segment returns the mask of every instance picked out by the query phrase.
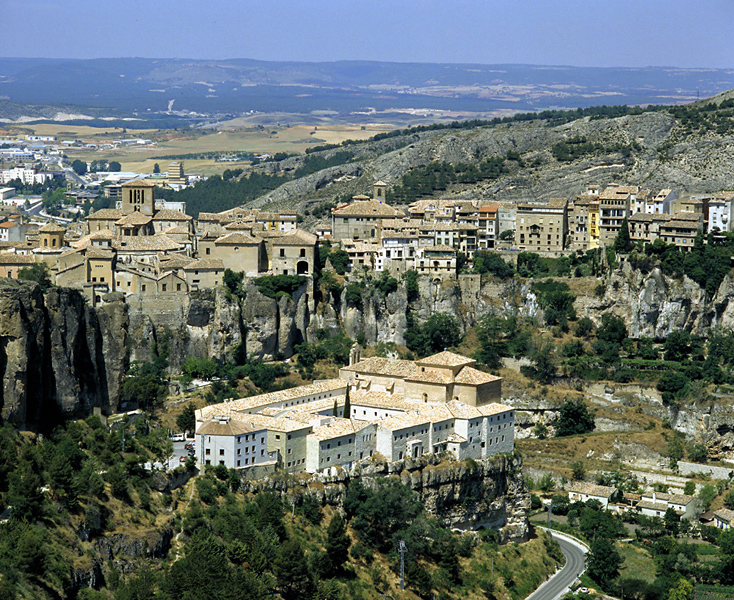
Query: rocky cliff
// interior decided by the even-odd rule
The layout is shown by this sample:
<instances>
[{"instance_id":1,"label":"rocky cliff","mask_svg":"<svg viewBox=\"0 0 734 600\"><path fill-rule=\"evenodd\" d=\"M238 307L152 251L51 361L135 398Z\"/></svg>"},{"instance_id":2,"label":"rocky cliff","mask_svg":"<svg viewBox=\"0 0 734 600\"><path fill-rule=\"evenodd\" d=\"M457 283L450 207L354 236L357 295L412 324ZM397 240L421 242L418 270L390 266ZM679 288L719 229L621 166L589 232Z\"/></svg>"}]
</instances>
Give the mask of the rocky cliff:
<instances>
[{"instance_id":1,"label":"rocky cliff","mask_svg":"<svg viewBox=\"0 0 734 600\"><path fill-rule=\"evenodd\" d=\"M484 527L499 530L502 542L527 541L529 534L528 512L530 508L530 495L522 475L522 458L518 455L500 455L473 462L442 461L435 454L417 459L410 459L392 463L369 459L356 464L352 469L333 468L331 473L324 475L312 475L305 478L285 478L280 474L268 478L242 481L240 491L247 493L268 490L279 492L289 503L299 503L306 494L322 504L341 507L348 482L358 479L367 487L373 487L380 478L395 477L415 491L429 514L438 519L447 527L474 530Z\"/></svg>"},{"instance_id":2,"label":"rocky cliff","mask_svg":"<svg viewBox=\"0 0 734 600\"><path fill-rule=\"evenodd\" d=\"M10 285L0 288L0 376L2 380L0 403L2 418L26 427L52 423L55 419L85 416L97 407L105 414L117 409L121 377L126 368L127 306L121 301L111 301L97 311L89 307L80 292L56 287L44 295L36 284Z\"/></svg>"},{"instance_id":3,"label":"rocky cliff","mask_svg":"<svg viewBox=\"0 0 734 600\"><path fill-rule=\"evenodd\" d=\"M298 343L316 341L319 328L337 332L342 329L353 339L363 335L368 346L388 341L403 345L409 311L419 324L436 311L455 315L463 331L477 324L486 314L542 316L530 281L517 278L505 281L464 274L455 281L441 281L423 277L418 280L419 296L409 302L405 284L401 281L395 291L384 295L368 282L363 285L360 303L347 303L345 291L335 302L320 302L311 281L293 294L276 299L263 295L252 281L246 282L241 300L222 289L206 290L188 295L168 294L124 297L120 294L109 294L98 308L91 308L78 291L53 287L45 296L34 284L0 286L0 371L3 381L0 403L4 419L31 426L50 417L73 417L87 414L97 407L105 414L117 410L120 384L130 360L149 360L152 348L167 348L172 373L189 357L211 357L221 361L230 360L238 346L249 357L263 358L290 357ZM704 335L709 327L734 327L734 278L727 276L712 299L692 280L667 278L656 268L646 274L623 263L606 277L603 296L591 293L597 281L567 279L576 294L575 308L579 317L588 316L598 324L606 311L623 317L632 337L648 336L661 339L677 328Z\"/></svg>"}]
</instances>

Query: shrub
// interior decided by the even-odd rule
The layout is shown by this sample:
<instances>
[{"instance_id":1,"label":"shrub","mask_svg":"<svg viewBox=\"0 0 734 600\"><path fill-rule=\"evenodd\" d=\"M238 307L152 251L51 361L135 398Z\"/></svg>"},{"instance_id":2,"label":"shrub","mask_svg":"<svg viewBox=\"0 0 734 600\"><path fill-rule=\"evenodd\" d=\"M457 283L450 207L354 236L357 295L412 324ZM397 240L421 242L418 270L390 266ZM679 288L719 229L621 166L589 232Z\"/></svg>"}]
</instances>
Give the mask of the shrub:
<instances>
[{"instance_id":1,"label":"shrub","mask_svg":"<svg viewBox=\"0 0 734 600\"><path fill-rule=\"evenodd\" d=\"M307 280L305 276L291 275L267 275L256 278L254 282L257 286L262 294L271 298L278 299L283 296L289 297L303 285Z\"/></svg>"}]
</instances>

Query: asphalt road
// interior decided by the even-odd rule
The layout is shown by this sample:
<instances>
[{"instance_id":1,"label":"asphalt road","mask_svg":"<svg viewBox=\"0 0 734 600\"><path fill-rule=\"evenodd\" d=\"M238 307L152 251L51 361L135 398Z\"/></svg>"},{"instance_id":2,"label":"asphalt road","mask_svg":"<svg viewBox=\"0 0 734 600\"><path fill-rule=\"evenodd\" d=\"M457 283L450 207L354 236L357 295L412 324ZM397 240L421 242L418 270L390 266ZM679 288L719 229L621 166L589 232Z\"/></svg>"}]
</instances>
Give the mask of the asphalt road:
<instances>
[{"instance_id":1,"label":"asphalt road","mask_svg":"<svg viewBox=\"0 0 734 600\"><path fill-rule=\"evenodd\" d=\"M566 563L564 567L528 597L526 600L554 600L561 597L568 591L569 586L575 582L585 569L585 551L580 544L571 542L566 538L558 535L554 532L553 536L560 546L562 551L566 558Z\"/></svg>"}]
</instances>

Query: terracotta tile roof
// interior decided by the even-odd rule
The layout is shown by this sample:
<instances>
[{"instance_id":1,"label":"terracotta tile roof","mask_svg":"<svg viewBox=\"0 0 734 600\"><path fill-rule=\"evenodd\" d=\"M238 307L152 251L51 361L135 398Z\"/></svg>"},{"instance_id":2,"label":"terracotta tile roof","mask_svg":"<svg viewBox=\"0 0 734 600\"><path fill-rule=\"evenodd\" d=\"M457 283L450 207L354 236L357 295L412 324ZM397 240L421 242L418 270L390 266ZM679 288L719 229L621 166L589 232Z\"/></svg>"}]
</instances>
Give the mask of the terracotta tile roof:
<instances>
[{"instance_id":1,"label":"terracotta tile roof","mask_svg":"<svg viewBox=\"0 0 734 600\"><path fill-rule=\"evenodd\" d=\"M211 420L202 424L196 432L197 435L232 436L253 433L265 430L262 426L257 428L247 423L231 419L227 421Z\"/></svg>"},{"instance_id":2,"label":"terracotta tile roof","mask_svg":"<svg viewBox=\"0 0 734 600\"><path fill-rule=\"evenodd\" d=\"M215 240L215 245L258 245L262 241L247 234L239 232L234 232L220 237Z\"/></svg>"},{"instance_id":3,"label":"terracotta tile roof","mask_svg":"<svg viewBox=\"0 0 734 600\"><path fill-rule=\"evenodd\" d=\"M331 420L325 425L314 427L310 435L321 441L333 439L349 435L353 435L357 430L351 419L339 418L331 417Z\"/></svg>"},{"instance_id":4,"label":"terracotta tile roof","mask_svg":"<svg viewBox=\"0 0 734 600\"><path fill-rule=\"evenodd\" d=\"M161 209L156 211L154 217L153 215L153 220L158 221L162 220L173 221L191 221L194 219L190 216L178 210L170 209Z\"/></svg>"},{"instance_id":5,"label":"terracotta tile roof","mask_svg":"<svg viewBox=\"0 0 734 600\"><path fill-rule=\"evenodd\" d=\"M343 368L346 370L375 375L382 375L394 377L408 377L418 370L413 361L378 357L372 357L363 360L353 365Z\"/></svg>"},{"instance_id":6,"label":"terracotta tile roof","mask_svg":"<svg viewBox=\"0 0 734 600\"><path fill-rule=\"evenodd\" d=\"M445 385L451 384L453 380L452 376L442 372L429 369L425 371L419 371L410 376L404 378L409 381L414 381L428 383L433 383Z\"/></svg>"},{"instance_id":7,"label":"terracotta tile roof","mask_svg":"<svg viewBox=\"0 0 734 600\"><path fill-rule=\"evenodd\" d=\"M128 236L116 237L112 239L112 246L119 251L171 251L183 249L183 245L173 240L164 234L158 234L153 236Z\"/></svg>"},{"instance_id":8,"label":"terracotta tile roof","mask_svg":"<svg viewBox=\"0 0 734 600\"><path fill-rule=\"evenodd\" d=\"M220 259L200 259L192 262L188 262L184 268L184 270L188 271L199 270L219 270L223 271L224 269L223 261Z\"/></svg>"},{"instance_id":9,"label":"terracotta tile roof","mask_svg":"<svg viewBox=\"0 0 734 600\"><path fill-rule=\"evenodd\" d=\"M89 214L86 218L86 220L118 220L124 216L122 209L111 209L101 209Z\"/></svg>"},{"instance_id":10,"label":"terracotta tile roof","mask_svg":"<svg viewBox=\"0 0 734 600\"><path fill-rule=\"evenodd\" d=\"M454 253L455 249L447 245L437 244L439 245L427 246L423 247L424 252L450 252Z\"/></svg>"},{"instance_id":11,"label":"terracotta tile roof","mask_svg":"<svg viewBox=\"0 0 734 600\"><path fill-rule=\"evenodd\" d=\"M388 205L378 201L372 200L359 200L349 204L332 210L333 216L369 216L396 217L401 215L400 211Z\"/></svg>"},{"instance_id":12,"label":"terracotta tile roof","mask_svg":"<svg viewBox=\"0 0 734 600\"><path fill-rule=\"evenodd\" d=\"M131 225L145 225L149 223L153 220L151 216L142 213L138 211L135 211L119 219L115 224L120 226Z\"/></svg>"},{"instance_id":13,"label":"terracotta tile roof","mask_svg":"<svg viewBox=\"0 0 734 600\"><path fill-rule=\"evenodd\" d=\"M636 504L636 508L643 509L653 510L662 512L662 513L666 512L669 507L666 503L655 502L646 500L642 500Z\"/></svg>"},{"instance_id":14,"label":"terracotta tile roof","mask_svg":"<svg viewBox=\"0 0 734 600\"><path fill-rule=\"evenodd\" d=\"M66 228L55 223L50 222L39 228L38 232L45 233L66 233Z\"/></svg>"},{"instance_id":15,"label":"terracotta tile roof","mask_svg":"<svg viewBox=\"0 0 734 600\"><path fill-rule=\"evenodd\" d=\"M186 227L180 226L171 226L161 232L167 235L189 235L189 231Z\"/></svg>"},{"instance_id":16,"label":"terracotta tile roof","mask_svg":"<svg viewBox=\"0 0 734 600\"><path fill-rule=\"evenodd\" d=\"M279 246L283 245L288 246L305 246L303 245L311 246L315 245L318 239L317 235L298 229L297 229L278 238L273 241L273 246Z\"/></svg>"},{"instance_id":17,"label":"terracotta tile roof","mask_svg":"<svg viewBox=\"0 0 734 600\"><path fill-rule=\"evenodd\" d=\"M13 253L0 253L0 265L19 265L32 264L36 262L34 255L21 255Z\"/></svg>"},{"instance_id":18,"label":"terracotta tile roof","mask_svg":"<svg viewBox=\"0 0 734 600\"><path fill-rule=\"evenodd\" d=\"M424 415L413 413L407 413L400 415L387 417L378 421L378 424L383 427L392 431L397 431L423 424L430 424L431 422L429 418Z\"/></svg>"},{"instance_id":19,"label":"terracotta tile roof","mask_svg":"<svg viewBox=\"0 0 734 600\"><path fill-rule=\"evenodd\" d=\"M484 416L482 412L479 408L469 405L468 405L456 400L453 400L445 404L455 418L464 419L470 419L479 418Z\"/></svg>"},{"instance_id":20,"label":"terracotta tile roof","mask_svg":"<svg viewBox=\"0 0 734 600\"><path fill-rule=\"evenodd\" d=\"M487 416L499 414L512 411L515 409L511 406L495 403L491 403L489 404L476 407L483 415Z\"/></svg>"},{"instance_id":21,"label":"terracotta tile roof","mask_svg":"<svg viewBox=\"0 0 734 600\"><path fill-rule=\"evenodd\" d=\"M517 206L519 210L537 210L539 211L551 209L555 210L564 208L568 205L568 200L564 198L549 199L546 203L519 203Z\"/></svg>"},{"instance_id":22,"label":"terracotta tile roof","mask_svg":"<svg viewBox=\"0 0 734 600\"><path fill-rule=\"evenodd\" d=\"M478 370L469 366L465 366L457 375L455 379L455 383L471 385L480 385L491 382L501 380L502 378Z\"/></svg>"},{"instance_id":23,"label":"terracotta tile roof","mask_svg":"<svg viewBox=\"0 0 734 600\"><path fill-rule=\"evenodd\" d=\"M642 498L648 500L662 501L665 502L686 505L696 499L692 496L679 494L671 494L660 492L651 493L652 492L647 492L642 494Z\"/></svg>"},{"instance_id":24,"label":"terracotta tile roof","mask_svg":"<svg viewBox=\"0 0 734 600\"><path fill-rule=\"evenodd\" d=\"M461 355L447 351L443 351L416 361L417 364L437 366L445 366L454 367L464 365L473 365L476 361Z\"/></svg>"},{"instance_id":25,"label":"terracotta tile roof","mask_svg":"<svg viewBox=\"0 0 734 600\"><path fill-rule=\"evenodd\" d=\"M731 523L734 519L734 511L726 508L722 508L714 511L714 516L719 518L724 521Z\"/></svg>"},{"instance_id":26,"label":"terracotta tile roof","mask_svg":"<svg viewBox=\"0 0 734 600\"><path fill-rule=\"evenodd\" d=\"M616 492L617 488L586 483L574 483L568 491L571 492L606 498L610 497L614 493Z\"/></svg>"},{"instance_id":27,"label":"terracotta tile roof","mask_svg":"<svg viewBox=\"0 0 734 600\"><path fill-rule=\"evenodd\" d=\"M197 420L208 419L217 414L227 414L256 409L262 407L273 404L288 402L292 400L346 388L347 382L341 379L330 379L303 386L282 390L208 406L196 411Z\"/></svg>"}]
</instances>

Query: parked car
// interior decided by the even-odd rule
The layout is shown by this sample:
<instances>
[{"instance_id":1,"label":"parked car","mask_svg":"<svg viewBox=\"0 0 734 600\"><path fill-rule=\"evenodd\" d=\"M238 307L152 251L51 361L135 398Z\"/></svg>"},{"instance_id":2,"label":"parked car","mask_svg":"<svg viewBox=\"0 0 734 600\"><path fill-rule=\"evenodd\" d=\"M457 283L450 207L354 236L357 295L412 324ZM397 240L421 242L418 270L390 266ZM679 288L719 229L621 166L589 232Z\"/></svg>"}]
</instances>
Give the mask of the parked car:
<instances>
[{"instance_id":1,"label":"parked car","mask_svg":"<svg viewBox=\"0 0 734 600\"><path fill-rule=\"evenodd\" d=\"M181 462L185 462L187 459L187 457L183 456L181 456L179 460Z\"/></svg>"}]
</instances>

